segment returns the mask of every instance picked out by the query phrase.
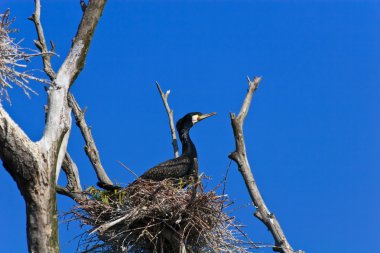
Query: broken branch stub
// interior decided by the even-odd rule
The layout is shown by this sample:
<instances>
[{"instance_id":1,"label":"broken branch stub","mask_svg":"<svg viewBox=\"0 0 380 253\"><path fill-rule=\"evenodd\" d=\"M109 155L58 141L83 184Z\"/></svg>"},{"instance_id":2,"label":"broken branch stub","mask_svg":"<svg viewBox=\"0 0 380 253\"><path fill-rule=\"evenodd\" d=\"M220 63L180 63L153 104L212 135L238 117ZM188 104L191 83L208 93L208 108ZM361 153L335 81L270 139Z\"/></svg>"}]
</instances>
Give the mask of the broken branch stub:
<instances>
[{"instance_id":1,"label":"broken branch stub","mask_svg":"<svg viewBox=\"0 0 380 253\"><path fill-rule=\"evenodd\" d=\"M171 133L173 150L174 150L174 156L175 158L179 157L178 144L175 127L174 120L173 111L169 106L168 102L168 98L170 93L170 90L168 90L165 94L162 90L158 82L156 80L156 85L161 97L168 116L170 129Z\"/></svg>"}]
</instances>

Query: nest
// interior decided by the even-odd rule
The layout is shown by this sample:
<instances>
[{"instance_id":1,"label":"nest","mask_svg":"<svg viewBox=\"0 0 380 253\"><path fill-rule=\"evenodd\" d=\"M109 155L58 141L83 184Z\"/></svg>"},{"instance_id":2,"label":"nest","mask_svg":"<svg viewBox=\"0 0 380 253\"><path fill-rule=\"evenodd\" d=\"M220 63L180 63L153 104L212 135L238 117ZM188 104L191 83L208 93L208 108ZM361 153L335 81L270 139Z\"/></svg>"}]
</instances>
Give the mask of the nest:
<instances>
[{"instance_id":1,"label":"nest","mask_svg":"<svg viewBox=\"0 0 380 253\"><path fill-rule=\"evenodd\" d=\"M40 56L43 54L34 50L22 48L20 42L16 42L14 38L9 35L17 30L9 28L14 21L14 19L9 19L10 12L8 9L4 14L0 14L0 102L3 95L10 102L7 88L13 88L13 83L23 89L24 93L29 96L29 92L37 93L28 86L31 79L46 84L50 84L50 82L44 79L38 78L33 75L31 71L23 71L27 66L25 63L30 61L31 57Z\"/></svg>"},{"instance_id":2,"label":"nest","mask_svg":"<svg viewBox=\"0 0 380 253\"><path fill-rule=\"evenodd\" d=\"M167 179L163 181L146 181L139 179L127 187L112 192L98 190L93 187L87 189L89 198L73 208L70 213L75 220L79 220L84 225L92 227L82 237L79 250L83 252L156 252L247 252L246 243L248 239L235 222L234 217L229 217L224 210L229 205L226 196L218 196L215 191L204 192L198 191L192 185L184 187L185 183Z\"/></svg>"}]
</instances>

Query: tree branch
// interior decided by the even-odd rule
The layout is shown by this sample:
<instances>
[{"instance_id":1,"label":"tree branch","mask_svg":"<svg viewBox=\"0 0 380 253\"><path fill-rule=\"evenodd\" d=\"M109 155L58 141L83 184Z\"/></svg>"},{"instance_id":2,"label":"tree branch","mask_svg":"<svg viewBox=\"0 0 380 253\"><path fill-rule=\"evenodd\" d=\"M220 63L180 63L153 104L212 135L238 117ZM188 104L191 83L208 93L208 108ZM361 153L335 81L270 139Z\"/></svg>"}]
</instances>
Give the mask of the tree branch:
<instances>
[{"instance_id":1,"label":"tree branch","mask_svg":"<svg viewBox=\"0 0 380 253\"><path fill-rule=\"evenodd\" d=\"M35 40L34 42L37 48L41 51L42 55L44 70L44 72L48 75L51 80L54 80L56 76L51 64L51 58L52 54L50 52L47 47L45 38L43 30L40 19L41 9L41 5L40 0L35 0L35 11L29 19L30 20L34 23L38 37L38 40ZM51 42L52 51L54 51L54 44Z\"/></svg>"},{"instance_id":2,"label":"tree branch","mask_svg":"<svg viewBox=\"0 0 380 253\"><path fill-rule=\"evenodd\" d=\"M74 192L82 192L82 188L81 186L78 168L70 156L68 152L66 152L64 159L62 163L62 168L66 175L67 179L67 184L66 188L71 191Z\"/></svg>"},{"instance_id":3,"label":"tree branch","mask_svg":"<svg viewBox=\"0 0 380 253\"><path fill-rule=\"evenodd\" d=\"M83 15L75 37L72 44L70 51L64 62L61 66L53 82L53 85L49 87L48 94L48 108L44 133L40 143L41 148L47 152L52 152L54 157L58 157L54 161L56 169L56 178L57 178L66 149L71 126L70 109L67 104L67 94L69 89L84 66L85 60L96 26L101 15L106 1L104 0L90 0L85 12ZM40 7L39 0L36 0L36 9Z\"/></svg>"},{"instance_id":4,"label":"tree branch","mask_svg":"<svg viewBox=\"0 0 380 253\"><path fill-rule=\"evenodd\" d=\"M65 153L70 132L71 124L71 118L62 122L63 128L57 128L58 132L54 135L49 137L56 137L51 139L44 138L44 141L40 142L41 147L47 152L51 152L53 145L57 146L53 150L52 158L53 157L57 158L52 160L55 164L55 172L56 182L58 179L62 161ZM39 39L34 41L37 48L41 51L42 55L42 60L44 68L43 70L54 84L56 74L53 69L51 63L51 58L52 54L48 50L40 18L41 14L41 5L40 0L35 0L35 11L29 19L29 20L33 21ZM67 91L63 90L63 94L54 95L52 90L48 90L48 102L49 106L54 101L59 101L62 96L64 96ZM55 48L54 43L50 41L52 52ZM67 106L63 105L63 111L67 111ZM55 157L55 153L59 153L57 157ZM58 103L55 107L60 107ZM44 137L45 133L49 133L45 130ZM49 112L49 109L46 110ZM49 120L51 121L51 117ZM52 127L48 128L51 129Z\"/></svg>"},{"instance_id":5,"label":"tree branch","mask_svg":"<svg viewBox=\"0 0 380 253\"><path fill-rule=\"evenodd\" d=\"M279 223L273 213L270 213L260 193L252 173L252 171L248 161L247 156L243 132L243 124L248 112L252 99L253 94L262 79L259 77L255 77L253 81L248 78L249 87L240 111L237 117L232 112L230 116L235 140L236 150L229 155L229 157L236 162L245 182L248 191L256 209L255 216L261 221L262 221L271 233L275 241L275 247L273 247L273 251L284 253L291 253L295 252L287 240L281 228Z\"/></svg>"},{"instance_id":6,"label":"tree branch","mask_svg":"<svg viewBox=\"0 0 380 253\"><path fill-rule=\"evenodd\" d=\"M84 113L81 109L74 97L70 92L68 97L69 105L72 109L74 116L76 120L76 123L80 130L84 139L86 144L84 149L96 173L97 177L99 181L98 185L103 186L112 186L113 184L102 165L97 147L96 146L91 132L85 120Z\"/></svg>"},{"instance_id":7,"label":"tree branch","mask_svg":"<svg viewBox=\"0 0 380 253\"><path fill-rule=\"evenodd\" d=\"M168 101L168 97L170 93L170 90L166 91L164 94L158 82L156 80L156 85L158 90L160 94L165 108L168 116L170 128L171 132L172 142L174 153L175 158L179 157L178 147L178 143L175 129L173 117L173 111L169 106Z\"/></svg>"},{"instance_id":8,"label":"tree branch","mask_svg":"<svg viewBox=\"0 0 380 253\"><path fill-rule=\"evenodd\" d=\"M87 195L83 192L82 187L80 181L79 173L78 169L76 165L70 156L68 152L66 152L64 159L62 163L62 168L65 173L67 179L67 183L66 187L62 187L57 185L56 188L57 193L64 195L69 197L78 203L80 203L80 202L88 199Z\"/></svg>"},{"instance_id":9,"label":"tree branch","mask_svg":"<svg viewBox=\"0 0 380 253\"><path fill-rule=\"evenodd\" d=\"M35 176L37 172L36 168L39 164L36 158L40 153L38 148L12 119L0 104L0 157L4 166L12 176L19 186L29 184L39 179ZM22 190L20 187L21 192L24 194Z\"/></svg>"},{"instance_id":10,"label":"tree branch","mask_svg":"<svg viewBox=\"0 0 380 253\"><path fill-rule=\"evenodd\" d=\"M61 187L63 186L56 185L56 191L57 193L68 197L75 201L75 202L80 203L87 198L85 194L83 193L76 193L68 189L66 185L66 187Z\"/></svg>"},{"instance_id":11,"label":"tree branch","mask_svg":"<svg viewBox=\"0 0 380 253\"><path fill-rule=\"evenodd\" d=\"M72 44L69 54L66 58L59 71L57 75L58 85L66 86L71 86L83 68L85 63L85 59L96 27L99 20L102 14L104 7L106 3L106 0L90 0L83 15L75 37Z\"/></svg>"}]
</instances>

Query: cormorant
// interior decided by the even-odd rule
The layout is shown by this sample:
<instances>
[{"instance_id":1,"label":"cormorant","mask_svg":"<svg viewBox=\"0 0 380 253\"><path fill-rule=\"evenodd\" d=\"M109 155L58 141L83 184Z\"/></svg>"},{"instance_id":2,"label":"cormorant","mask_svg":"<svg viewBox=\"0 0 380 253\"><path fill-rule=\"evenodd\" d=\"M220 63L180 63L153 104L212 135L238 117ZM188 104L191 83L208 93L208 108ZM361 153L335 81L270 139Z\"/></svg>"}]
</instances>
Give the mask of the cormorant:
<instances>
[{"instance_id":1,"label":"cormorant","mask_svg":"<svg viewBox=\"0 0 380 253\"><path fill-rule=\"evenodd\" d=\"M176 179L188 176L192 174L195 166L197 156L197 152L195 146L191 140L189 134L190 129L198 122L204 119L216 114L215 112L207 114L203 114L199 112L193 112L187 114L177 122L176 127L179 134L180 139L182 146L182 154L177 158L172 159L161 163L145 172L140 178L145 179L157 181L163 180L167 178L176 178Z\"/></svg>"}]
</instances>

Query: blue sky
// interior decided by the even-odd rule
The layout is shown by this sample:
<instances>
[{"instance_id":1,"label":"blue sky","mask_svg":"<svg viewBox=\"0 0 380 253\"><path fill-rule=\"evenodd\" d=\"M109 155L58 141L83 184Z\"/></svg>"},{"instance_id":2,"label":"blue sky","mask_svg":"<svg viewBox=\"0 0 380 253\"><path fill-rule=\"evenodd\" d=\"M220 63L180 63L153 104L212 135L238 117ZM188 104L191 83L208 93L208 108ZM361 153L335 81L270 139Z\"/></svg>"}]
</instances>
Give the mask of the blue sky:
<instances>
[{"instance_id":1,"label":"blue sky","mask_svg":"<svg viewBox=\"0 0 380 253\"><path fill-rule=\"evenodd\" d=\"M72 89L79 103L88 107L86 117L92 128L104 165L112 179L125 184L133 180L133 176L115 162L119 160L139 174L156 164L171 157L172 153L166 115L159 96L154 85L155 80L159 81L163 89L171 89L170 102L177 120L189 111L218 112L218 115L197 125L190 134L198 149L201 170L211 177L210 188L221 180L229 164L228 153L235 149L228 113L239 111L247 86L245 76L261 75L263 80L255 95L251 109L245 123L245 135L249 158L259 187L270 210L275 213L293 247L308 252L379 252L380 172L380 133L380 85L380 5L378 1L108 1L90 49L85 68ZM26 252L25 221L25 207L16 185L4 170L0 170L0 182L3 187L0 195L2 226L0 233L2 252ZM67 53L81 16L79 1L43 1L42 19L47 39L53 40L60 57L52 60L56 70ZM16 89L11 91L13 106L4 105L32 139L39 140L43 129L43 105L47 102L41 84L32 84L40 94L29 99ZM251 239L257 242L273 242L265 227L252 217L253 210L242 179L234 164L232 165L226 190L238 209L234 214L244 224ZM24 38L22 45L32 48L36 36L31 22L25 19L33 13L33 1L3 0L0 4L0 11L9 8L17 19L14 26L19 28L18 39ZM79 166L82 183L88 187L97 181L83 150L83 140L74 125L68 150ZM81 231L77 224L61 224L60 231L62 253L75 252L76 240L69 242ZM59 196L59 208L61 212L68 211L73 203L67 198ZM40 60L34 59L31 64L34 69L40 67ZM273 252L270 248L253 252Z\"/></svg>"}]
</instances>

